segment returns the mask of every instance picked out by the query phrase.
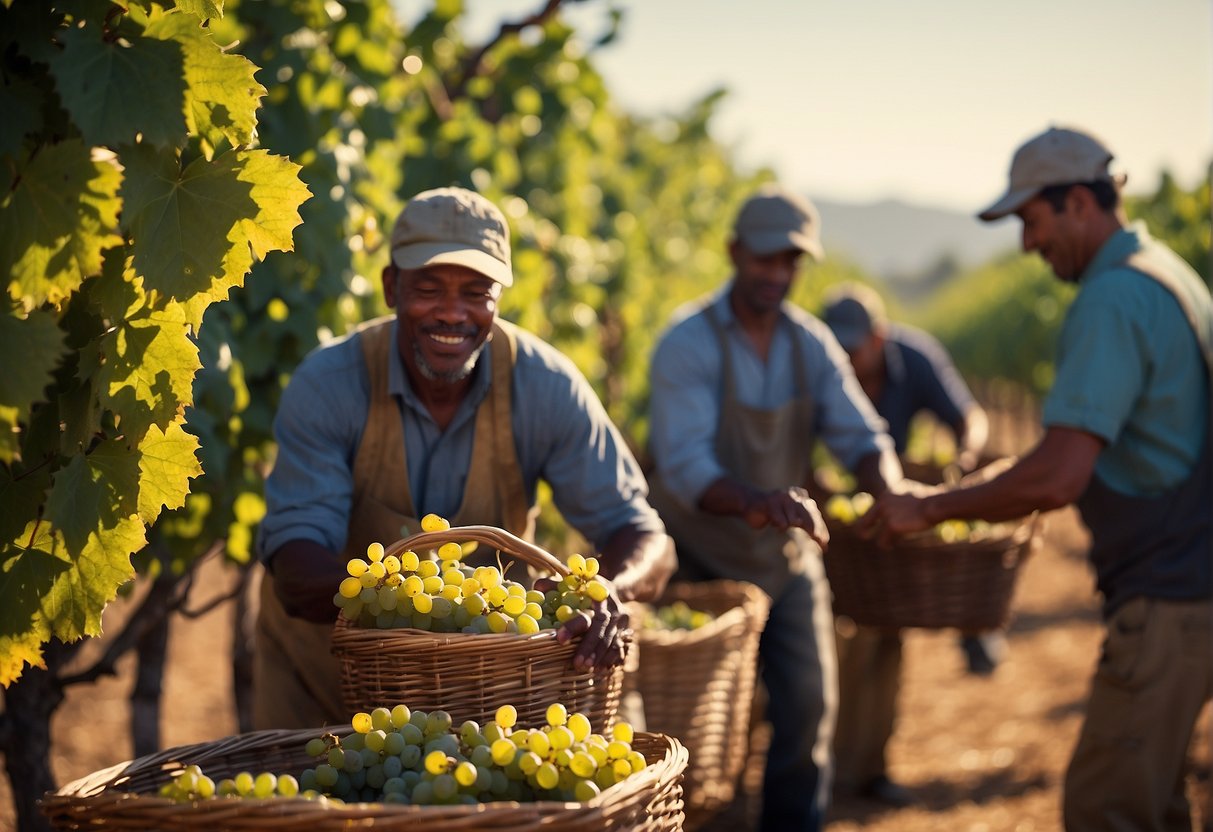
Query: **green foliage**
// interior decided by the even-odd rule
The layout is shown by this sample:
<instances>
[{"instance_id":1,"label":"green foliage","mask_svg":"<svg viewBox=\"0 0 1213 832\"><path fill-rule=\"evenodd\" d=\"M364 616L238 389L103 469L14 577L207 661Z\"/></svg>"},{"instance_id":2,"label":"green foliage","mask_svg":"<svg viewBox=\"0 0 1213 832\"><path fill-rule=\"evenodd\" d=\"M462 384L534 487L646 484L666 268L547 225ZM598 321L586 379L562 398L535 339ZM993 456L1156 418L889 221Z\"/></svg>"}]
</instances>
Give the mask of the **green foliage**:
<instances>
[{"instance_id":1,"label":"green foliage","mask_svg":"<svg viewBox=\"0 0 1213 832\"><path fill-rule=\"evenodd\" d=\"M0 142L0 260L9 275L7 301L0 317L0 352L6 359L0 393L0 626L0 684L9 685L27 665L42 666L41 645L53 637L66 641L100 633L102 610L133 574L132 559L163 510L182 507L191 480L201 475L198 439L182 429L200 359L193 337L207 307L241 284L254 259L291 247L299 206L309 196L292 162L245 146L253 140L259 99L264 94L247 59L222 52L198 19L221 14L221 2L196 2L171 10L153 4L59 3L19 0L0 8L0 49L6 117Z\"/></svg>"}]
</instances>

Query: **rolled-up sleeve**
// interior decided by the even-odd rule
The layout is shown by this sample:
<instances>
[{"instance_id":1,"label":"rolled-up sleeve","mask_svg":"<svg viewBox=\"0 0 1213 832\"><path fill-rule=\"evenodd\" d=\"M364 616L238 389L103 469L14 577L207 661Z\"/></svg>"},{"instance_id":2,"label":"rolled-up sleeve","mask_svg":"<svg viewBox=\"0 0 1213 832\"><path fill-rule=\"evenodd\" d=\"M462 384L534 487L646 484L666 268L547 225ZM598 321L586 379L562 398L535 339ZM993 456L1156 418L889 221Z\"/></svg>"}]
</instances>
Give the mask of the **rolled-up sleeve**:
<instances>
[{"instance_id":1,"label":"rolled-up sleeve","mask_svg":"<svg viewBox=\"0 0 1213 832\"><path fill-rule=\"evenodd\" d=\"M567 522L601 551L612 535L625 526L659 533L665 526L648 503L646 481L635 458L586 379L567 358L544 344L520 342L519 364L515 371L514 432L522 440L519 444L520 463L531 484L543 479L551 488L553 503Z\"/></svg>"},{"instance_id":2,"label":"rolled-up sleeve","mask_svg":"<svg viewBox=\"0 0 1213 832\"><path fill-rule=\"evenodd\" d=\"M702 318L690 318L671 328L655 350L650 369L651 399L650 449L664 482L675 497L688 508L694 508L702 495L711 484L727 473L719 461L715 449L715 439L720 417L720 370L721 358L716 338Z\"/></svg>"}]
</instances>

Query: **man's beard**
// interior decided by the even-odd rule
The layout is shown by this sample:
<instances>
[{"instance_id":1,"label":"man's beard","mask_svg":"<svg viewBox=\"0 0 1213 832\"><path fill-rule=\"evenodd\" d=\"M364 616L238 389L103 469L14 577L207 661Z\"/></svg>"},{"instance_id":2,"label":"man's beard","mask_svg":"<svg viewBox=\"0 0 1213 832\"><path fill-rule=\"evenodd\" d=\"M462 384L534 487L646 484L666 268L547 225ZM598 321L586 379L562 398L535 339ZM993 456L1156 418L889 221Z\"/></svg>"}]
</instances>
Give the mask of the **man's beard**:
<instances>
[{"instance_id":1,"label":"man's beard","mask_svg":"<svg viewBox=\"0 0 1213 832\"><path fill-rule=\"evenodd\" d=\"M419 344L414 343L414 354L418 372L429 381L446 384L454 384L467 378L475 368L480 356L488 342L486 340L477 347L462 366L446 372L438 372L426 360Z\"/></svg>"}]
</instances>

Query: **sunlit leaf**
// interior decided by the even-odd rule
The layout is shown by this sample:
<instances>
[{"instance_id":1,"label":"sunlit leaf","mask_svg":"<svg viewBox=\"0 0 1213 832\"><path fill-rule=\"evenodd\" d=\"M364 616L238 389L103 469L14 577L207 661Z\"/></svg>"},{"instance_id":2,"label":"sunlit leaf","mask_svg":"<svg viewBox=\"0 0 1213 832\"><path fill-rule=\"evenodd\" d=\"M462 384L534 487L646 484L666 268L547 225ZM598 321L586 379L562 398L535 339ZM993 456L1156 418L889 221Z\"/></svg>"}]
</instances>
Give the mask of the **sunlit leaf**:
<instances>
[{"instance_id":1,"label":"sunlit leaf","mask_svg":"<svg viewBox=\"0 0 1213 832\"><path fill-rule=\"evenodd\" d=\"M90 159L89 150L77 139L41 148L35 156L22 165L18 185L0 201L0 269L10 275L9 294L28 310L47 302L58 303L78 287L85 278L101 270L103 249L122 243L116 232L121 204L116 195L123 175L112 161Z\"/></svg>"}]
</instances>

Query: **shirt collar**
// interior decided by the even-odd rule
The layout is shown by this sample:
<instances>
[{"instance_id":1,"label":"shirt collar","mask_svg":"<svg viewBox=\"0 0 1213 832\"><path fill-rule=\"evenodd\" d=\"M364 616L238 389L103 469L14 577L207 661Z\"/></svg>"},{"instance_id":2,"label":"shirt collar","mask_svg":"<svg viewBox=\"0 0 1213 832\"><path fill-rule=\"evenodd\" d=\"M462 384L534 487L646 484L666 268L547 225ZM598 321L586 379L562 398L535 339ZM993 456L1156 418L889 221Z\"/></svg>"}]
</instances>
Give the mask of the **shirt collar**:
<instances>
[{"instance_id":1,"label":"shirt collar","mask_svg":"<svg viewBox=\"0 0 1213 832\"><path fill-rule=\"evenodd\" d=\"M1079 278L1080 283L1093 276L1123 263L1128 257L1144 248L1152 241L1144 222L1134 221L1116 232L1105 241Z\"/></svg>"}]
</instances>

